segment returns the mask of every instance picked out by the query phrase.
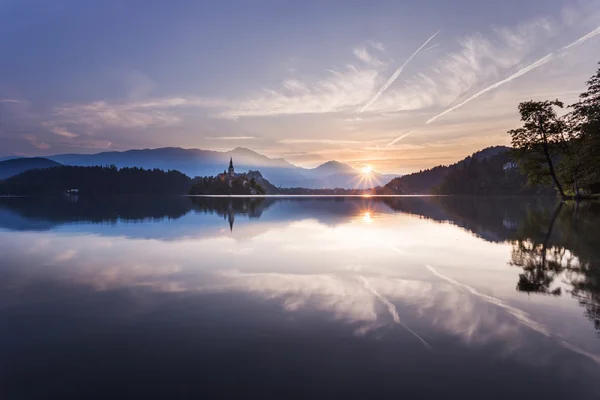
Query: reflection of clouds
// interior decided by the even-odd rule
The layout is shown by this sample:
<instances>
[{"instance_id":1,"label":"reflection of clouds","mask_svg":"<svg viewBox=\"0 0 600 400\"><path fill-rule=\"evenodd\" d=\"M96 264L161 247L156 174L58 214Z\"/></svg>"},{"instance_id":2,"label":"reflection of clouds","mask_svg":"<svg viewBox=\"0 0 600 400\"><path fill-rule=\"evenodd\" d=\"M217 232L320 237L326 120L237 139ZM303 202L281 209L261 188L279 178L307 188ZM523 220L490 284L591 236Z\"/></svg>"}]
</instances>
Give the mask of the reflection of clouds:
<instances>
[{"instance_id":1,"label":"reflection of clouds","mask_svg":"<svg viewBox=\"0 0 600 400\"><path fill-rule=\"evenodd\" d=\"M376 302L372 294L365 290L360 281L350 275L346 277L330 275L314 275L265 273L247 274L236 271L230 271L222 274L225 279L223 286L207 289L211 290L240 290L257 294L266 299L281 299L283 307L289 311L298 311L305 308L317 309L323 311L331 312L335 318L352 322L371 322L377 320Z\"/></svg>"},{"instance_id":2,"label":"reflection of clouds","mask_svg":"<svg viewBox=\"0 0 600 400\"><path fill-rule=\"evenodd\" d=\"M365 277L361 276L360 277L366 289L370 292L382 302L387 308L395 323L396 323L402 326L422 342L427 348L432 349L429 343L405 324L401 322L395 305L382 295L369 284L368 280Z\"/></svg>"},{"instance_id":3,"label":"reflection of clouds","mask_svg":"<svg viewBox=\"0 0 600 400\"><path fill-rule=\"evenodd\" d=\"M506 310L510 314L526 326L546 336L550 336L547 330L539 324L531 319L529 315L523 311L509 305L505 302L497 298L483 294L468 285L458 282L455 280L438 272L432 267L428 265L426 268L436 276L442 279L450 284L461 288L491 304L495 305Z\"/></svg>"},{"instance_id":4,"label":"reflection of clouds","mask_svg":"<svg viewBox=\"0 0 600 400\"><path fill-rule=\"evenodd\" d=\"M73 249L69 249L59 254L54 258L54 262L58 263L60 262L64 262L72 260L77 254L77 251Z\"/></svg>"},{"instance_id":5,"label":"reflection of clouds","mask_svg":"<svg viewBox=\"0 0 600 400\"><path fill-rule=\"evenodd\" d=\"M349 325L357 335L375 332L379 335L404 333L392 327L401 322L438 351L442 349L436 339L451 336L471 347L493 345L509 356L542 363L555 360L562 333L578 346L561 345L573 351L593 357L583 349L594 349L588 342L577 342L578 337L569 336L570 330L549 319L545 325L534 321L544 317L540 307L530 315L520 311L505 299L513 297L496 291L503 286L479 269L479 256L484 252L490 265L503 267L508 255L506 247L481 241L450 225L437 225L432 230L432 223L403 215L377 219L377 214L371 214L373 222L365 225L360 214L346 223L330 227L311 219L276 225L244 242L216 233L207 238L172 241L143 240L93 235L60 235L44 233L13 233L1 236L0 251L6 264L0 270L23 281L56 281L68 285L84 285L99 290L139 287L161 293L243 293L274 302L290 313L319 311L336 320ZM452 269L452 281L430 275L424 265L439 265L442 272L459 263L462 268ZM511 269L498 268L497 274L514 285ZM544 359L535 355L535 350L544 350L548 358ZM539 325L532 331L523 321ZM552 315L569 316L563 309ZM26 243L34 243L33 251L27 251ZM552 337L539 336L545 332L552 332ZM464 239L457 243L454 239L458 234ZM252 223L244 227L251 232ZM482 293L494 293L494 298Z\"/></svg>"}]
</instances>

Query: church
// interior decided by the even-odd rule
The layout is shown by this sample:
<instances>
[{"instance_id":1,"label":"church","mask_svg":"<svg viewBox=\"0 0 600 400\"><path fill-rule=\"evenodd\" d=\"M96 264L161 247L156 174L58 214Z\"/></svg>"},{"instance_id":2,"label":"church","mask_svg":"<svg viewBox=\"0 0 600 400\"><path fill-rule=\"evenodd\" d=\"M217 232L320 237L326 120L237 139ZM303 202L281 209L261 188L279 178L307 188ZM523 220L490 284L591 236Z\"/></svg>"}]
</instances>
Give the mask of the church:
<instances>
[{"instance_id":1,"label":"church","mask_svg":"<svg viewBox=\"0 0 600 400\"><path fill-rule=\"evenodd\" d=\"M232 187L232 182L235 178L235 171L232 158L230 158L230 161L228 169L221 174L218 175L218 179L219 178L223 181L227 182L230 187Z\"/></svg>"},{"instance_id":2,"label":"church","mask_svg":"<svg viewBox=\"0 0 600 400\"><path fill-rule=\"evenodd\" d=\"M232 160L232 158L230 158L230 161L228 169L228 176L233 177L235 176L234 168Z\"/></svg>"}]
</instances>

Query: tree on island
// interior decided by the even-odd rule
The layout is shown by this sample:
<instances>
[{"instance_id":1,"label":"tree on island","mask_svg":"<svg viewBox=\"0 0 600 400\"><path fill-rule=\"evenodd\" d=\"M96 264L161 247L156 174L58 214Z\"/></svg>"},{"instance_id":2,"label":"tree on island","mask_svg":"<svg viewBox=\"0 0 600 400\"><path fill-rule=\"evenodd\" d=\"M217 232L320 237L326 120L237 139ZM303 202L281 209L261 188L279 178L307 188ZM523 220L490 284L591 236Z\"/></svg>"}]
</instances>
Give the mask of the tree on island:
<instances>
[{"instance_id":1,"label":"tree on island","mask_svg":"<svg viewBox=\"0 0 600 400\"><path fill-rule=\"evenodd\" d=\"M199 177L195 179L189 191L189 195L264 195L266 192L264 188L258 183L256 181L254 177L249 178L246 174L239 174L234 177L228 177L222 174L223 175L215 176Z\"/></svg>"}]
</instances>

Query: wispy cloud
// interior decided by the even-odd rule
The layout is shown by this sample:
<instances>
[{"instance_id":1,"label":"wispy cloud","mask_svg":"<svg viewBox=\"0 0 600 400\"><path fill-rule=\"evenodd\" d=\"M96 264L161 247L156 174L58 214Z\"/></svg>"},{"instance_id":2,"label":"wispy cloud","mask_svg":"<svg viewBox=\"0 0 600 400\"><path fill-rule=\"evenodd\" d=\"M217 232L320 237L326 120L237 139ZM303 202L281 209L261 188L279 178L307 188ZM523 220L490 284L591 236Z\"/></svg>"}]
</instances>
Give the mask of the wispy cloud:
<instances>
[{"instance_id":1,"label":"wispy cloud","mask_svg":"<svg viewBox=\"0 0 600 400\"><path fill-rule=\"evenodd\" d=\"M58 126L51 122L45 122L41 124L49 130L49 131L58 135L61 136L68 138L75 138L79 136L77 133L72 132L65 128L60 126Z\"/></svg>"},{"instance_id":2,"label":"wispy cloud","mask_svg":"<svg viewBox=\"0 0 600 400\"><path fill-rule=\"evenodd\" d=\"M411 60L432 40L435 38L440 31L439 30L434 34L420 47L404 62L384 84L367 103L361 108L360 112L363 112L367 109L391 86Z\"/></svg>"},{"instance_id":3,"label":"wispy cloud","mask_svg":"<svg viewBox=\"0 0 600 400\"><path fill-rule=\"evenodd\" d=\"M374 67L363 68L353 65L348 65L344 70L330 69L326 78L313 83L295 81L291 86L289 81L285 81L280 90L264 90L261 95L238 101L229 101L229 109L217 115L226 118L231 118L284 115L311 114L339 112L357 106L365 101L370 95L378 76L378 70Z\"/></svg>"},{"instance_id":4,"label":"wispy cloud","mask_svg":"<svg viewBox=\"0 0 600 400\"><path fill-rule=\"evenodd\" d=\"M255 140L259 138L252 136L223 136L221 137L205 137L205 139L214 140Z\"/></svg>"},{"instance_id":5,"label":"wispy cloud","mask_svg":"<svg viewBox=\"0 0 600 400\"><path fill-rule=\"evenodd\" d=\"M72 124L94 129L109 126L124 128L141 128L174 125L180 121L180 116L173 112L176 108L193 107L214 107L224 105L218 100L209 100L196 97L166 97L164 98L150 99L143 101L113 103L105 101L98 101L89 103L59 106L55 109L53 115L55 124Z\"/></svg>"},{"instance_id":6,"label":"wispy cloud","mask_svg":"<svg viewBox=\"0 0 600 400\"><path fill-rule=\"evenodd\" d=\"M360 144L364 143L363 141L351 140L342 140L320 139L285 139L277 141L277 143L284 144L339 144L343 145L348 144Z\"/></svg>"},{"instance_id":7,"label":"wispy cloud","mask_svg":"<svg viewBox=\"0 0 600 400\"><path fill-rule=\"evenodd\" d=\"M379 66L383 64L381 61L371 55L365 47L358 47L353 50L354 55L361 61L369 65L375 66Z\"/></svg>"},{"instance_id":8,"label":"wispy cloud","mask_svg":"<svg viewBox=\"0 0 600 400\"><path fill-rule=\"evenodd\" d=\"M386 49L384 44L380 42L374 41L369 41L368 43L370 47L379 51L382 52Z\"/></svg>"},{"instance_id":9,"label":"wispy cloud","mask_svg":"<svg viewBox=\"0 0 600 400\"><path fill-rule=\"evenodd\" d=\"M555 53L555 52L550 53L531 64L523 68L511 75L507 78L497 82L472 95L465 100L451 107L437 115L429 119L426 124L428 124L449 113L463 106L484 94L514 80L551 61L558 52L566 51L574 46L581 44L599 34L600 34L600 26L598 28L582 37L570 44L561 48Z\"/></svg>"}]
</instances>

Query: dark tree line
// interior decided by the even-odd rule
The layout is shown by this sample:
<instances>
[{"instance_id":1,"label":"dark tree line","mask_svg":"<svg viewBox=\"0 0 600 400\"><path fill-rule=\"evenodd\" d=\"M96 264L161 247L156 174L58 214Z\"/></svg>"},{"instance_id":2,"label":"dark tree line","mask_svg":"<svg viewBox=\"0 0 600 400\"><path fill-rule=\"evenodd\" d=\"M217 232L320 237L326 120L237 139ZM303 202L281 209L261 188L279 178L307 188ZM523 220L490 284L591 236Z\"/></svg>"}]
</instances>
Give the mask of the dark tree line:
<instances>
[{"instance_id":1,"label":"dark tree line","mask_svg":"<svg viewBox=\"0 0 600 400\"><path fill-rule=\"evenodd\" d=\"M0 183L0 194L11 195L49 195L62 194L69 190L76 189L82 195L131 194L186 194L191 184L191 179L178 171L164 171L159 169L147 170L139 168L118 168L114 166L100 167L101 166L90 167L62 166L51 168L30 170L6 180Z\"/></svg>"},{"instance_id":2,"label":"dark tree line","mask_svg":"<svg viewBox=\"0 0 600 400\"><path fill-rule=\"evenodd\" d=\"M509 168L505 170L503 167L514 160L507 151L488 158L470 157L460 164L450 170L440 185L434 189L434 193L439 194L470 195L553 195L553 189L547 185L528 185L527 176L523 174L516 168Z\"/></svg>"}]
</instances>

